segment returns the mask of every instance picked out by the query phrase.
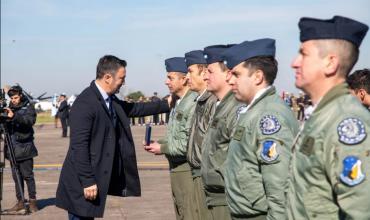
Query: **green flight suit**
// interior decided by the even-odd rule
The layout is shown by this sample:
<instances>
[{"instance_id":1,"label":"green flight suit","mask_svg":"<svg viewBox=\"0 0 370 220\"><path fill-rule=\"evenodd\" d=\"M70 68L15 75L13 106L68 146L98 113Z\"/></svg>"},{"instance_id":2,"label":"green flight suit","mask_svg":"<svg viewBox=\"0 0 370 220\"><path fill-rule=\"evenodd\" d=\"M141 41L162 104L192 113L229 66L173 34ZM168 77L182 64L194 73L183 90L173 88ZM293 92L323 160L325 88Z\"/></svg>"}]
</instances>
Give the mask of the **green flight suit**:
<instances>
[{"instance_id":1,"label":"green flight suit","mask_svg":"<svg viewBox=\"0 0 370 220\"><path fill-rule=\"evenodd\" d=\"M209 219L210 214L207 207L206 200L206 196L204 190L204 185L200 173L202 146L203 140L216 107L217 97L211 93L206 91L196 99L197 103L195 108L195 112L193 118L191 130L188 144L187 159L192 171L193 180L193 184L194 202L197 208L196 213L196 217L200 220Z\"/></svg>"},{"instance_id":2,"label":"green flight suit","mask_svg":"<svg viewBox=\"0 0 370 220\"><path fill-rule=\"evenodd\" d=\"M222 220L231 219L231 217L227 206L225 193L223 169L232 135L236 126L235 125L237 119L238 111L245 105L237 101L231 91L220 101L220 102L217 106L215 112L205 136L202 146L202 154L201 173L206 195L207 206L211 212L212 219L218 219Z\"/></svg>"},{"instance_id":3,"label":"green flight suit","mask_svg":"<svg viewBox=\"0 0 370 220\"><path fill-rule=\"evenodd\" d=\"M287 184L288 168L291 155L290 147L292 146L294 138L298 132L298 123L293 113L290 109L276 93L275 87L272 86L268 88L248 106L248 110L240 116L236 130L230 143L225 169L226 198L233 219L240 219L256 217L280 220L285 218L285 197L284 193L287 188Z\"/></svg>"},{"instance_id":4,"label":"green flight suit","mask_svg":"<svg viewBox=\"0 0 370 220\"><path fill-rule=\"evenodd\" d=\"M211 93L206 90L201 96L197 98L196 103L195 111L192 124L188 146L187 157L188 161L190 165L193 169L197 169L199 173L195 174L196 176L200 176L201 161L202 151L202 144L207 130L209 126L209 122L210 122L214 114L216 107L217 97Z\"/></svg>"},{"instance_id":5,"label":"green flight suit","mask_svg":"<svg viewBox=\"0 0 370 220\"><path fill-rule=\"evenodd\" d=\"M370 128L370 114L349 91L346 82L333 87L321 100L310 117L305 123L292 149L293 154L290 169L289 186L287 194L287 219L353 219L357 220L370 219L370 139L368 135Z\"/></svg>"},{"instance_id":6,"label":"green flight suit","mask_svg":"<svg viewBox=\"0 0 370 220\"><path fill-rule=\"evenodd\" d=\"M196 210L193 200L193 185L190 167L186 160L186 153L191 124L192 119L196 103L194 100L198 94L189 90L179 102L171 112L167 128L167 133L165 139L157 141L161 144L161 153L165 154L169 162L170 170L170 177L175 209L176 219L180 220L190 220L194 219L194 214Z\"/></svg>"}]
</instances>

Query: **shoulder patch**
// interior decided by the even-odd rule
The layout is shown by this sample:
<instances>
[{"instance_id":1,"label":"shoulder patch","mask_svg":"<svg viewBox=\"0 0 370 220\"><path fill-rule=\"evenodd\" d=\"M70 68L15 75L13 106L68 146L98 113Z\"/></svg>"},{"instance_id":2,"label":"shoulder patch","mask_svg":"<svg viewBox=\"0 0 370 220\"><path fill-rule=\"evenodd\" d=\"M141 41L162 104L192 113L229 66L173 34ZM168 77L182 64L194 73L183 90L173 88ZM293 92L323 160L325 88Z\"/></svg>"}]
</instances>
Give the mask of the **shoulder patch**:
<instances>
[{"instance_id":1,"label":"shoulder patch","mask_svg":"<svg viewBox=\"0 0 370 220\"><path fill-rule=\"evenodd\" d=\"M239 119L240 115L241 114L245 113L247 110L247 105L246 105L242 104L244 105L239 106L236 112L237 117L237 121Z\"/></svg>"},{"instance_id":2,"label":"shoulder patch","mask_svg":"<svg viewBox=\"0 0 370 220\"><path fill-rule=\"evenodd\" d=\"M262 134L267 135L273 134L279 131L281 127L281 126L278 120L275 116L271 115L265 115L260 121L260 128L262 132Z\"/></svg>"},{"instance_id":3,"label":"shoulder patch","mask_svg":"<svg viewBox=\"0 0 370 220\"><path fill-rule=\"evenodd\" d=\"M271 140L267 140L263 142L262 150L261 152L261 156L262 160L268 163L275 161L278 158L279 154L277 147L277 143Z\"/></svg>"},{"instance_id":4,"label":"shoulder patch","mask_svg":"<svg viewBox=\"0 0 370 220\"><path fill-rule=\"evenodd\" d=\"M356 118L346 118L340 122L337 128L338 135L339 137L339 141L345 144L352 145L360 143L366 138L366 132L364 124L360 119Z\"/></svg>"},{"instance_id":5,"label":"shoulder patch","mask_svg":"<svg viewBox=\"0 0 370 220\"><path fill-rule=\"evenodd\" d=\"M354 186L359 184L365 179L365 175L362 171L361 167L362 163L360 159L355 156L347 156L343 161L343 169L341 174L340 175L340 180L344 183L349 186Z\"/></svg>"}]
</instances>

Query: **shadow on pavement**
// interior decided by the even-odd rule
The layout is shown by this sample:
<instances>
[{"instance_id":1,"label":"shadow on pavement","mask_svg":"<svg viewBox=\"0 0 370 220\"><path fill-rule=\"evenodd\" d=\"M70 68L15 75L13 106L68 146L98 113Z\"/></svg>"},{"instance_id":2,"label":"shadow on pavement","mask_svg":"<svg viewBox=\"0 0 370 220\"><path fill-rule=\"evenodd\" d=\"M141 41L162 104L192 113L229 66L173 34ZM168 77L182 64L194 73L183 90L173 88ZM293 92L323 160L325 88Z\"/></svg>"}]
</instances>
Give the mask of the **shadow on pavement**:
<instances>
[{"instance_id":1,"label":"shadow on pavement","mask_svg":"<svg viewBox=\"0 0 370 220\"><path fill-rule=\"evenodd\" d=\"M49 198L47 199L43 199L37 200L37 205L39 209L40 210L41 210L48 206L55 206L55 204L56 198Z\"/></svg>"}]
</instances>

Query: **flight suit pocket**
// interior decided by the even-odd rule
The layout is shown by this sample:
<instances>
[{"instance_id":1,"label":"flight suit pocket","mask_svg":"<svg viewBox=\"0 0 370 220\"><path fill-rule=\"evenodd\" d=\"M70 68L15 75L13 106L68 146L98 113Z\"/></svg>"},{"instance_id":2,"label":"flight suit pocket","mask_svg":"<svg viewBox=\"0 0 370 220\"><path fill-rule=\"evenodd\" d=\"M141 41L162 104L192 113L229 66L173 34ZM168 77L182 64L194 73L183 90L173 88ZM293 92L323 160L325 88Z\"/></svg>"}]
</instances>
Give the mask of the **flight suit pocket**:
<instances>
[{"instance_id":1,"label":"flight suit pocket","mask_svg":"<svg viewBox=\"0 0 370 220\"><path fill-rule=\"evenodd\" d=\"M305 209L309 217L309 218L326 219L337 219L338 208L334 204L330 202L325 198L316 190L312 188L308 189L303 196L303 201Z\"/></svg>"},{"instance_id":2,"label":"flight suit pocket","mask_svg":"<svg viewBox=\"0 0 370 220\"><path fill-rule=\"evenodd\" d=\"M216 150L213 154L211 158L210 158L213 163L214 164L216 169L220 169L218 168L225 162L227 157L227 153L228 149L224 149L221 148L217 149Z\"/></svg>"},{"instance_id":3,"label":"flight suit pocket","mask_svg":"<svg viewBox=\"0 0 370 220\"><path fill-rule=\"evenodd\" d=\"M304 138L302 142L302 147L301 145L300 152L301 152L307 156L309 156L313 153L314 149L315 139L312 137L308 136Z\"/></svg>"},{"instance_id":4,"label":"flight suit pocket","mask_svg":"<svg viewBox=\"0 0 370 220\"><path fill-rule=\"evenodd\" d=\"M256 210L263 212L267 211L267 202L262 183L257 175L253 174L253 171L249 170L246 168L242 168L238 174L237 173L237 177L241 191L241 192L249 203L249 206Z\"/></svg>"},{"instance_id":5,"label":"flight suit pocket","mask_svg":"<svg viewBox=\"0 0 370 220\"><path fill-rule=\"evenodd\" d=\"M176 114L176 120L173 125L171 133L172 133L172 137L177 140L186 140L188 132L186 128L186 123L188 116L181 111L178 111Z\"/></svg>"}]
</instances>

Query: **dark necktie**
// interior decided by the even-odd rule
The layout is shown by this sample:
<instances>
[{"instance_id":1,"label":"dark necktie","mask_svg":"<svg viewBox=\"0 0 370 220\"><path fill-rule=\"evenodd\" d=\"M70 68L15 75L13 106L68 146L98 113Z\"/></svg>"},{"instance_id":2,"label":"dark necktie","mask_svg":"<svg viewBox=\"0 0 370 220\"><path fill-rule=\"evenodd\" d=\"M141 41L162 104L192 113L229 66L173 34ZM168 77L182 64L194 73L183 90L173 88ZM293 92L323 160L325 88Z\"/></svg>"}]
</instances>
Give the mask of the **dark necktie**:
<instances>
[{"instance_id":1,"label":"dark necktie","mask_svg":"<svg viewBox=\"0 0 370 220\"><path fill-rule=\"evenodd\" d=\"M112 96L109 96L108 99L109 107L109 111L110 117L114 125L115 126L116 126L116 122L117 122L116 116L113 106L112 100L113 100Z\"/></svg>"}]
</instances>

